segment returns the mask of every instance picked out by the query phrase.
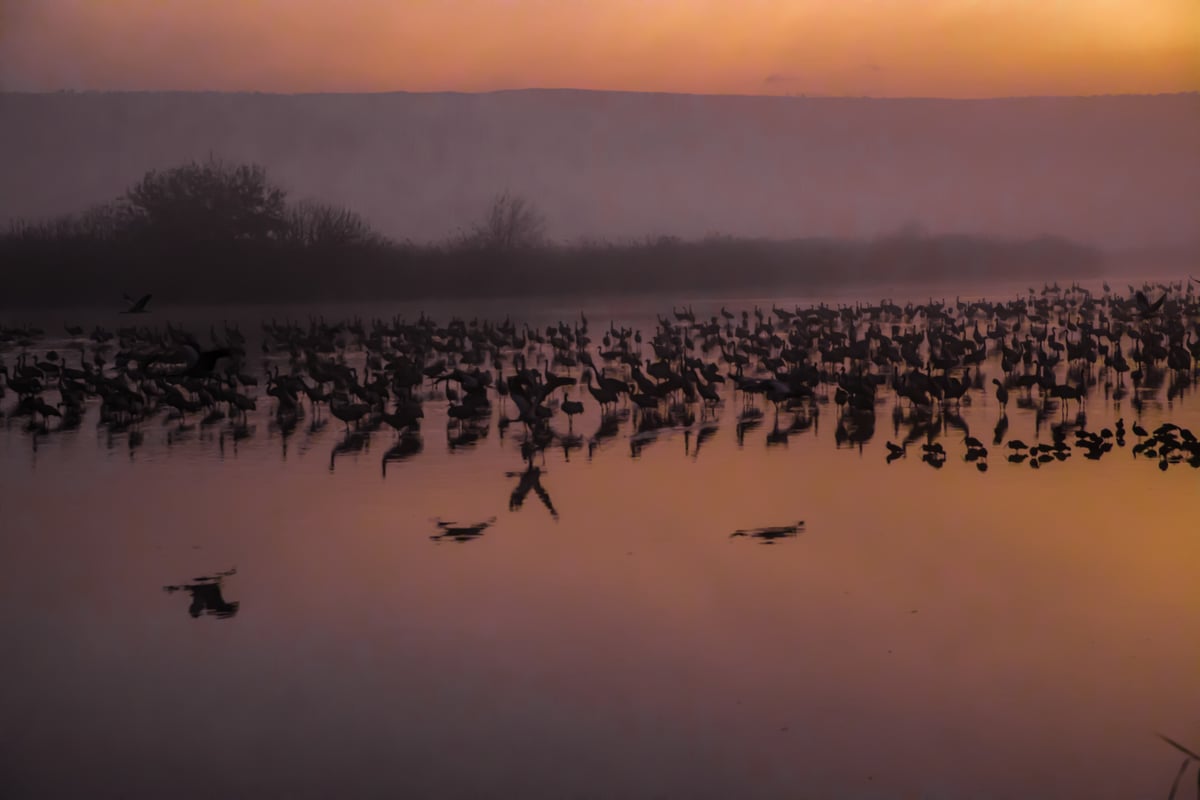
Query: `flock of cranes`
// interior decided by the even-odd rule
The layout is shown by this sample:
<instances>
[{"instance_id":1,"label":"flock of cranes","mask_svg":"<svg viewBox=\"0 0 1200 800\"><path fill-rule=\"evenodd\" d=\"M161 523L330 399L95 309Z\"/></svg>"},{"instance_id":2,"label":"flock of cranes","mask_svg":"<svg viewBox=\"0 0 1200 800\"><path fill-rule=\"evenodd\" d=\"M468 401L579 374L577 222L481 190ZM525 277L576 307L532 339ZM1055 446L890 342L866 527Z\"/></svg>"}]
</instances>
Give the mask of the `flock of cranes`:
<instances>
[{"instance_id":1,"label":"flock of cranes","mask_svg":"<svg viewBox=\"0 0 1200 800\"><path fill-rule=\"evenodd\" d=\"M837 446L863 449L875 436L879 417L890 419L897 442L887 441L885 457L892 463L919 447L921 462L941 469L959 443L963 460L986 472L990 446L973 435L962 413L986 394L995 401L991 444L1007 461L1040 469L1078 453L1096 460L1136 437L1130 452L1165 469L1178 463L1200 468L1200 447L1191 431L1170 423L1141 427L1146 405L1180 402L1194 385L1200 360L1200 306L1195 279L1112 292L1054 285L1005 300L940 301L729 310L723 306L707 317L679 307L643 330L610 323L596 331L585 317L537 328L504 320L431 319L266 321L249 338L236 326L209 327L208 342L176 325L84 329L66 325L64 338L28 326L0 327L0 413L38 439L79 428L92 409L108 438L125 435L132 450L142 445L151 420L163 419L168 445L187 440L194 430L217 430L221 449L251 437L263 416L285 444L303 421L311 434L329 425L342 431L329 459L367 450L374 434L392 435L381 457L382 470L422 453L427 421L445 429L449 448L471 447L497 429L515 434L525 466L511 500L516 509L532 491L556 515L535 459L549 448L593 451L624 436L633 457L665 432L682 432L687 456L694 458L729 418L740 445L752 430L765 427L768 447L816 430L833 405L833 438ZM1100 398L1131 417L1131 426L1088 430L1087 409ZM1010 405L1035 419L1035 442L1006 439ZM591 436L575 432L581 414L599 422ZM130 303L128 313L148 314L148 295Z\"/></svg>"}]
</instances>

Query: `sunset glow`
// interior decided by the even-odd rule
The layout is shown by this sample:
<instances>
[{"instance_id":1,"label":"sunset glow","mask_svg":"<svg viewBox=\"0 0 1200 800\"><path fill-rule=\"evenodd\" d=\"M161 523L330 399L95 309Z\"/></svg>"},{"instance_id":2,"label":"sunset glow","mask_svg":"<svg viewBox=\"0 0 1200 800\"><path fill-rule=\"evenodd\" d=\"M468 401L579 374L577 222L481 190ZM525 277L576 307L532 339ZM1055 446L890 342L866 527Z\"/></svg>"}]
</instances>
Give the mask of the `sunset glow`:
<instances>
[{"instance_id":1,"label":"sunset glow","mask_svg":"<svg viewBox=\"0 0 1200 800\"><path fill-rule=\"evenodd\" d=\"M318 0L112 0L102 3L73 0L14 0L0 9L0 88L8 90L248 90L290 92L357 91L472 91L540 87L707 93L970 97L1196 91L1200 86L1200 5L1193 0L1007 0L1003 2L864 0L837 2L786 0L437 0L326 2Z\"/></svg>"}]
</instances>

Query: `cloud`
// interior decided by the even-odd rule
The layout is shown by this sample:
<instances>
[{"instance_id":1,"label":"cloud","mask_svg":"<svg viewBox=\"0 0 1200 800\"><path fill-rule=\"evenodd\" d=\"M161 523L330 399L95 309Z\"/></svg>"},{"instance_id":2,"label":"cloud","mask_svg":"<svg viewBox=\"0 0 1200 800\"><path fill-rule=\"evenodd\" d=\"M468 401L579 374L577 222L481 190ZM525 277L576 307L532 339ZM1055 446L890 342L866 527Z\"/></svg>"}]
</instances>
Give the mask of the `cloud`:
<instances>
[{"instance_id":1,"label":"cloud","mask_svg":"<svg viewBox=\"0 0 1200 800\"><path fill-rule=\"evenodd\" d=\"M763 78L763 83L769 85L774 84L794 82L797 78L797 76L785 73L772 73Z\"/></svg>"}]
</instances>

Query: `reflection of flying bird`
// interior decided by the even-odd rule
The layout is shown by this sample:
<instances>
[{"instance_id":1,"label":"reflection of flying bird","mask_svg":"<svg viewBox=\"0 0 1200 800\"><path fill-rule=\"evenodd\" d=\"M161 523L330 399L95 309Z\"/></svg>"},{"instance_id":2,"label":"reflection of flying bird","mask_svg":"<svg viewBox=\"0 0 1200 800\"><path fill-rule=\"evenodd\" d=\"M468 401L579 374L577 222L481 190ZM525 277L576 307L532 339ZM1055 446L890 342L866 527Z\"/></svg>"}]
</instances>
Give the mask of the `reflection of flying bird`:
<instances>
[{"instance_id":1,"label":"reflection of flying bird","mask_svg":"<svg viewBox=\"0 0 1200 800\"><path fill-rule=\"evenodd\" d=\"M164 586L164 590L169 593L185 590L190 593L192 600L188 613L194 618L207 614L222 618L229 618L237 613L240 603L225 601L221 591L221 582L222 578L235 574L236 570L232 569L215 575L195 578L192 584Z\"/></svg>"},{"instance_id":2,"label":"reflection of flying bird","mask_svg":"<svg viewBox=\"0 0 1200 800\"><path fill-rule=\"evenodd\" d=\"M151 293L143 296L135 301L128 294L124 294L123 298L130 306L120 313L124 314L145 313L148 311L147 306L152 297Z\"/></svg>"},{"instance_id":3,"label":"reflection of flying bird","mask_svg":"<svg viewBox=\"0 0 1200 800\"><path fill-rule=\"evenodd\" d=\"M802 520L792 525L767 527L752 529L739 529L730 534L730 537L751 537L761 539L763 544L773 544L777 539L797 536L799 531L804 529L805 522Z\"/></svg>"},{"instance_id":4,"label":"reflection of flying bird","mask_svg":"<svg viewBox=\"0 0 1200 800\"><path fill-rule=\"evenodd\" d=\"M531 464L526 470L519 473L513 472L505 473L509 477L520 477L520 481L510 496L510 510L517 510L522 506L530 490L534 491L555 520L559 519L558 514L548 493L541 484L540 479L542 473L541 469Z\"/></svg>"},{"instance_id":5,"label":"reflection of flying bird","mask_svg":"<svg viewBox=\"0 0 1200 800\"><path fill-rule=\"evenodd\" d=\"M482 537L483 531L495 524L497 518L493 516L487 520L470 525L460 525L455 522L447 522L436 518L434 521L440 532L429 537L435 541L447 538L460 542L470 541Z\"/></svg>"}]
</instances>

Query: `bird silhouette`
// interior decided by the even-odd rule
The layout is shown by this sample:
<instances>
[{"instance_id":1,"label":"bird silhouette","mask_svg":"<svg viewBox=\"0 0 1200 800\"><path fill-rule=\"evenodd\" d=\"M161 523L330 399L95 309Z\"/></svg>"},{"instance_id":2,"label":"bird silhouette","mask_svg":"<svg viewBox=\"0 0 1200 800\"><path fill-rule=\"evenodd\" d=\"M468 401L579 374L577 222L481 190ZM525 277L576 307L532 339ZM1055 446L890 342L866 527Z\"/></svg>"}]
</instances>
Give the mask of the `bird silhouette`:
<instances>
[{"instance_id":1,"label":"bird silhouette","mask_svg":"<svg viewBox=\"0 0 1200 800\"><path fill-rule=\"evenodd\" d=\"M147 306L153 296L149 294L144 295L136 301L126 293L122 298L129 304L128 308L121 312L123 314L130 314L147 313Z\"/></svg>"},{"instance_id":2,"label":"bird silhouette","mask_svg":"<svg viewBox=\"0 0 1200 800\"><path fill-rule=\"evenodd\" d=\"M218 362L222 359L232 357L232 351L227 348L219 348L205 351L201 351L191 346L185 346L184 350L188 357L189 365L183 373L184 377L202 378L211 376Z\"/></svg>"},{"instance_id":3,"label":"bird silhouette","mask_svg":"<svg viewBox=\"0 0 1200 800\"><path fill-rule=\"evenodd\" d=\"M1145 294L1140 290L1135 293L1135 299L1139 312L1144 316L1151 316L1157 314L1160 310L1167 296L1166 291L1161 295L1158 300L1151 304Z\"/></svg>"},{"instance_id":4,"label":"bird silhouette","mask_svg":"<svg viewBox=\"0 0 1200 800\"><path fill-rule=\"evenodd\" d=\"M227 602L222 594L221 587L222 579L236 573L236 568L213 575L196 578L189 584L163 586L165 592L172 593L183 590L189 592L192 601L189 607L189 614L194 618L206 614L222 618L233 617L238 611L240 602Z\"/></svg>"}]
</instances>

